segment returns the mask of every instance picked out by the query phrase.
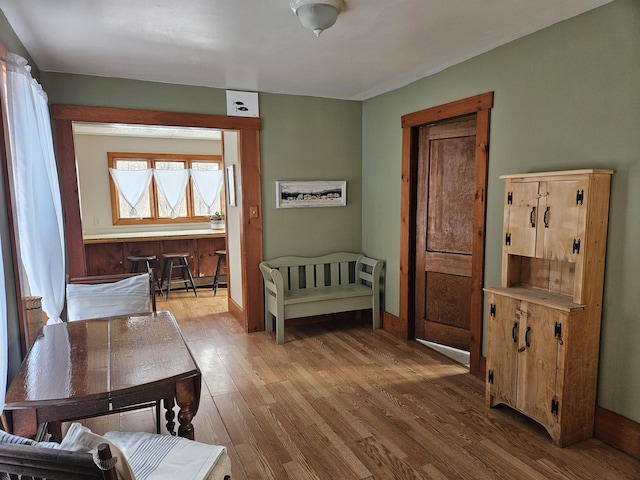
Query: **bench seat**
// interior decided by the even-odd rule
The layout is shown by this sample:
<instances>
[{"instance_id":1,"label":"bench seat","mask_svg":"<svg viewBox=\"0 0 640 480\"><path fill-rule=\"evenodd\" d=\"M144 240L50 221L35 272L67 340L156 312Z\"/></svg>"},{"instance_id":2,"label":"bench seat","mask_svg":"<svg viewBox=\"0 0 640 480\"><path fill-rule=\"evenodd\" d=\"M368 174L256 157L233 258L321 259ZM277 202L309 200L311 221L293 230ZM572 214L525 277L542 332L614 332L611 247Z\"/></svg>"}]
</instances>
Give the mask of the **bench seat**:
<instances>
[{"instance_id":1,"label":"bench seat","mask_svg":"<svg viewBox=\"0 0 640 480\"><path fill-rule=\"evenodd\" d=\"M380 278L383 262L355 253L340 252L319 257L280 257L260 264L265 286L265 327L268 332L273 331L275 322L276 340L278 344L284 343L284 320L288 319L367 309L372 309L373 329L380 328Z\"/></svg>"}]
</instances>

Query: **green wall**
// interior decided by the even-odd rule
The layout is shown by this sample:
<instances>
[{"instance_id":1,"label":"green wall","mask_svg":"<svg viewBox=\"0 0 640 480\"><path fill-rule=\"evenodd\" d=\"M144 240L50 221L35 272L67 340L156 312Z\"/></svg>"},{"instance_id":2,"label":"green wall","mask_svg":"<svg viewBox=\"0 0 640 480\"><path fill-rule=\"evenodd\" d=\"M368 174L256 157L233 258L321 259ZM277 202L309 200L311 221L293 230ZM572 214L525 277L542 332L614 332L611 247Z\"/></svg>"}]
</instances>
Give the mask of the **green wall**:
<instances>
[{"instance_id":1,"label":"green wall","mask_svg":"<svg viewBox=\"0 0 640 480\"><path fill-rule=\"evenodd\" d=\"M640 313L636 303L640 289L640 107L640 3L636 0L619 0L518 40L393 92L365 101L363 107L363 250L387 261L385 310L397 315L399 298L399 241L401 174L401 115L490 91L495 92L491 123L486 248L485 285L497 285L500 281L501 245L504 183L498 177L503 174L584 168L609 168L613 170L604 298L598 404L633 420L640 421ZM383 199L376 192L387 192Z\"/></svg>"}]
</instances>

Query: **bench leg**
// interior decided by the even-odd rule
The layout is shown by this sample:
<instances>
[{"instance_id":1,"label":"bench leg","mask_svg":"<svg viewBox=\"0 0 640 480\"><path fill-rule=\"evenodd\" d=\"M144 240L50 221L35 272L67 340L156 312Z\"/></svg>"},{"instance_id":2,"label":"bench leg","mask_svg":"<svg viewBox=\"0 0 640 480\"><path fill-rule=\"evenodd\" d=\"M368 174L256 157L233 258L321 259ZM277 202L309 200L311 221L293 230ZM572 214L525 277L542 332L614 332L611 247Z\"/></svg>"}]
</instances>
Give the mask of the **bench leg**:
<instances>
[{"instance_id":1,"label":"bench leg","mask_svg":"<svg viewBox=\"0 0 640 480\"><path fill-rule=\"evenodd\" d=\"M374 298L372 308L373 330L381 328L380 313L380 303L379 298L377 299Z\"/></svg>"},{"instance_id":2,"label":"bench leg","mask_svg":"<svg viewBox=\"0 0 640 480\"><path fill-rule=\"evenodd\" d=\"M284 342L284 315L282 315L275 318L276 326L276 343L279 344L283 344Z\"/></svg>"},{"instance_id":3,"label":"bench leg","mask_svg":"<svg viewBox=\"0 0 640 480\"><path fill-rule=\"evenodd\" d=\"M283 303L277 306L277 312L275 317L276 341L277 344L284 344L284 329L285 311Z\"/></svg>"}]
</instances>

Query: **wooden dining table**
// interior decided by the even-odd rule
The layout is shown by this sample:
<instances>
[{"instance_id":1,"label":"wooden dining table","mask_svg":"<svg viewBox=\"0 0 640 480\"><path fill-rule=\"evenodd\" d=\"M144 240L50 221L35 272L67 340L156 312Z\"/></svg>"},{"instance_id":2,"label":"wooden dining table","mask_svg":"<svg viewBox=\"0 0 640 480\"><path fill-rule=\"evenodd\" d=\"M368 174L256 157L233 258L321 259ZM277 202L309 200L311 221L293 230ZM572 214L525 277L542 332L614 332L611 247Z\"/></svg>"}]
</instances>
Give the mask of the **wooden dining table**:
<instances>
[{"instance_id":1,"label":"wooden dining table","mask_svg":"<svg viewBox=\"0 0 640 480\"><path fill-rule=\"evenodd\" d=\"M161 312L99 318L44 326L7 391L5 402L5 414L34 414L37 425L46 422L55 427L51 433L54 438L59 435L60 422L69 421L123 411L145 403L164 400L166 411L167 428L172 434L175 426L173 408L178 404L178 436L194 439L193 418L198 410L201 388L201 372L185 341L172 312Z\"/></svg>"}]
</instances>

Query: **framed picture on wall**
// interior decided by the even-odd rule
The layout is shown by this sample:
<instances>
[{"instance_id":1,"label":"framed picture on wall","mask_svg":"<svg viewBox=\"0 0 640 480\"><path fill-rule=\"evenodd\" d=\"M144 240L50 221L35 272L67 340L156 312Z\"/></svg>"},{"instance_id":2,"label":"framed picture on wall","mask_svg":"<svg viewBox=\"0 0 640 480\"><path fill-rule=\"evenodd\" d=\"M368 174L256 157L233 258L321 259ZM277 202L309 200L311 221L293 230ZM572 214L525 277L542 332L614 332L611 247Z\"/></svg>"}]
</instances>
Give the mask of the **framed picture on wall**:
<instances>
[{"instance_id":1,"label":"framed picture on wall","mask_svg":"<svg viewBox=\"0 0 640 480\"><path fill-rule=\"evenodd\" d=\"M228 206L236 206L236 195L235 172L235 165L231 165L226 168L227 183L228 201Z\"/></svg>"},{"instance_id":2,"label":"framed picture on wall","mask_svg":"<svg viewBox=\"0 0 640 480\"><path fill-rule=\"evenodd\" d=\"M276 181L276 208L324 207L337 207L346 205L346 181Z\"/></svg>"}]
</instances>

